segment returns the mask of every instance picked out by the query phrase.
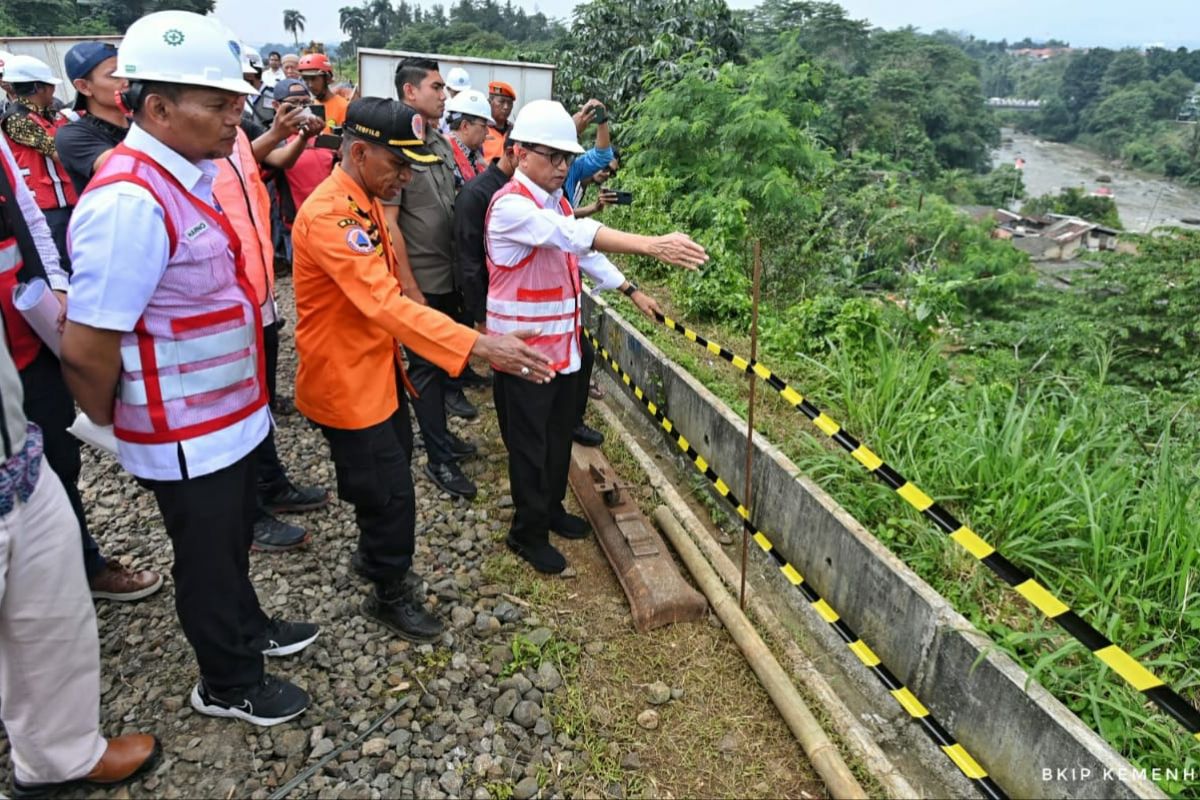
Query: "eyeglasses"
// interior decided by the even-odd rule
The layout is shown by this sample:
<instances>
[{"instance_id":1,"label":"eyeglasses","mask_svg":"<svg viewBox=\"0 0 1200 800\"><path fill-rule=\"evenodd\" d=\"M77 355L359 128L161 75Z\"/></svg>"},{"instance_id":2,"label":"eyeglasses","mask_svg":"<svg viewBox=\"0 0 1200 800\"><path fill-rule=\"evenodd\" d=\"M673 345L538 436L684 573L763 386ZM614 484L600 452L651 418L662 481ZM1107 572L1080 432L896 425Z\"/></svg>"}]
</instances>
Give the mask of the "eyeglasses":
<instances>
[{"instance_id":1,"label":"eyeglasses","mask_svg":"<svg viewBox=\"0 0 1200 800\"><path fill-rule=\"evenodd\" d=\"M576 155L554 150L548 151L544 151L529 147L529 152L536 153L549 161L552 166L559 167L564 165L569 166L575 161Z\"/></svg>"}]
</instances>

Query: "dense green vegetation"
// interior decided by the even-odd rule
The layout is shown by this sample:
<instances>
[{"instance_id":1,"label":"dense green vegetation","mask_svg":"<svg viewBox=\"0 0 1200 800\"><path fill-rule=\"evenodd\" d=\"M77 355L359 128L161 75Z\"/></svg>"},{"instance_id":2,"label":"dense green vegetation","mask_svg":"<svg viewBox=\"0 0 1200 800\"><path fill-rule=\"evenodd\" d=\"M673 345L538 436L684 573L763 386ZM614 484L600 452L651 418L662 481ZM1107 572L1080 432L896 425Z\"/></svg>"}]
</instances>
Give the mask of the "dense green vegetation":
<instances>
[{"instance_id":1,"label":"dense green vegetation","mask_svg":"<svg viewBox=\"0 0 1200 800\"><path fill-rule=\"evenodd\" d=\"M637 230L688 229L708 247L714 259L697 277L634 261L638 279L659 285L677 315L720 339L743 343L748 320L751 242L761 240L764 266L761 351L766 360L1019 563L1036 572L1082 614L1199 701L1200 617L1197 602L1200 424L1196 409L1200 235L1173 230L1137 240L1137 255L1109 255L1069 293L1043 287L1023 255L956 210L951 203L996 202L1024 194L1015 169L981 174L996 125L982 104L985 62L952 36L874 30L826 4L769 1L749 14L688 21L689 30L719 30L720 45L672 48L670 20L613 38L613 48L639 46L660 57L627 92L618 138L626 150L620 188L634 191L635 206L606 210L606 222ZM792 411L768 404L763 430L880 538L1130 759L1144 767L1200 767L1193 741L944 538L841 452L831 452ZM735 406L744 408L744 384L675 337L642 321L645 330ZM588 24L630 4L598 0L583 6L570 35L579 41L608 41ZM1091 198L1067 195L1034 201L1033 210L1110 215ZM589 65L617 60L617 49L587 54ZM1164 780L1163 789L1182 797L1192 790Z\"/></svg>"},{"instance_id":2,"label":"dense green vegetation","mask_svg":"<svg viewBox=\"0 0 1200 800\"><path fill-rule=\"evenodd\" d=\"M95 35L124 31L133 21L151 12L168 9L178 9L207 14L214 9L216 0L0 0L0 36Z\"/></svg>"},{"instance_id":3,"label":"dense green vegetation","mask_svg":"<svg viewBox=\"0 0 1200 800\"><path fill-rule=\"evenodd\" d=\"M380 47L421 52L450 53L533 60L550 54L552 44L566 34L564 26L540 12L529 13L509 0L503 3L492 0L460 0L449 5L434 4L426 8L417 2L381 0L361 0L360 4L343 6L339 10L339 25L348 38L342 43L340 56L351 57L358 47Z\"/></svg>"}]
</instances>

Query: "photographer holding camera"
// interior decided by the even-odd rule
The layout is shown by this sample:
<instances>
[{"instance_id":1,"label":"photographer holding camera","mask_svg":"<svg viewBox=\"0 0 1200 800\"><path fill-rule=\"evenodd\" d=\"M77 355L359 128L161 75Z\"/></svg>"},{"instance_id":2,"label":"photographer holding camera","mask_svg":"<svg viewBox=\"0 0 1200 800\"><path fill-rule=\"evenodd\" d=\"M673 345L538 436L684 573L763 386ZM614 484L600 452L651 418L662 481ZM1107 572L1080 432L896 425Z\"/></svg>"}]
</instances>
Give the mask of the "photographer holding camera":
<instances>
[{"instance_id":1,"label":"photographer holding camera","mask_svg":"<svg viewBox=\"0 0 1200 800\"><path fill-rule=\"evenodd\" d=\"M316 105L312 95L304 82L296 79L284 79L276 84L273 90L277 113L297 117L300 129L286 140L289 147L300 148L294 160L280 171L276 184L279 195L281 217L286 228L289 232L300 207L317 186L331 174L335 157L335 150L315 146L314 137L321 132L325 123L322 106Z\"/></svg>"}]
</instances>

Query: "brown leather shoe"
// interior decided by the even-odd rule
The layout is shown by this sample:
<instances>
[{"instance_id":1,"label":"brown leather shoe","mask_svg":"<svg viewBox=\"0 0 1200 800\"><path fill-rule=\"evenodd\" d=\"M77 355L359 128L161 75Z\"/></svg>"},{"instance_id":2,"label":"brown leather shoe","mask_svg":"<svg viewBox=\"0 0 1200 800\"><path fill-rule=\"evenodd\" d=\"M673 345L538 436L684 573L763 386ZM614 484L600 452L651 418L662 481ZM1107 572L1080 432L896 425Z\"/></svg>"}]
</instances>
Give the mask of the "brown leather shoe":
<instances>
[{"instance_id":1,"label":"brown leather shoe","mask_svg":"<svg viewBox=\"0 0 1200 800\"><path fill-rule=\"evenodd\" d=\"M161 745L155 736L147 734L130 734L108 739L106 749L100 760L87 775L80 778L57 783L23 784L13 779L13 798L28 798L43 797L57 791L81 785L114 786L132 779L153 767L161 756Z\"/></svg>"},{"instance_id":2,"label":"brown leather shoe","mask_svg":"<svg viewBox=\"0 0 1200 800\"><path fill-rule=\"evenodd\" d=\"M103 569L90 580L91 595L95 599L104 599L122 602L128 602L142 599L157 592L163 585L163 577L152 571L134 571L113 560L109 560Z\"/></svg>"}]
</instances>

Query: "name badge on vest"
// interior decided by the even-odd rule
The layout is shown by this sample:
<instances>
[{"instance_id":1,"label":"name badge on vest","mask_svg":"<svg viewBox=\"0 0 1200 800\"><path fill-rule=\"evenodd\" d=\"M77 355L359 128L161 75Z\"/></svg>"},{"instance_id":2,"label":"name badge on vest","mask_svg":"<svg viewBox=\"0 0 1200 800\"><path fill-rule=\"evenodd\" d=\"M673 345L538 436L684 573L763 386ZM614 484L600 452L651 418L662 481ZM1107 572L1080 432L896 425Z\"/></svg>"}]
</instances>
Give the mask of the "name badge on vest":
<instances>
[{"instance_id":1,"label":"name badge on vest","mask_svg":"<svg viewBox=\"0 0 1200 800\"><path fill-rule=\"evenodd\" d=\"M201 220L185 231L185 236L190 242L210 228L206 221Z\"/></svg>"}]
</instances>

